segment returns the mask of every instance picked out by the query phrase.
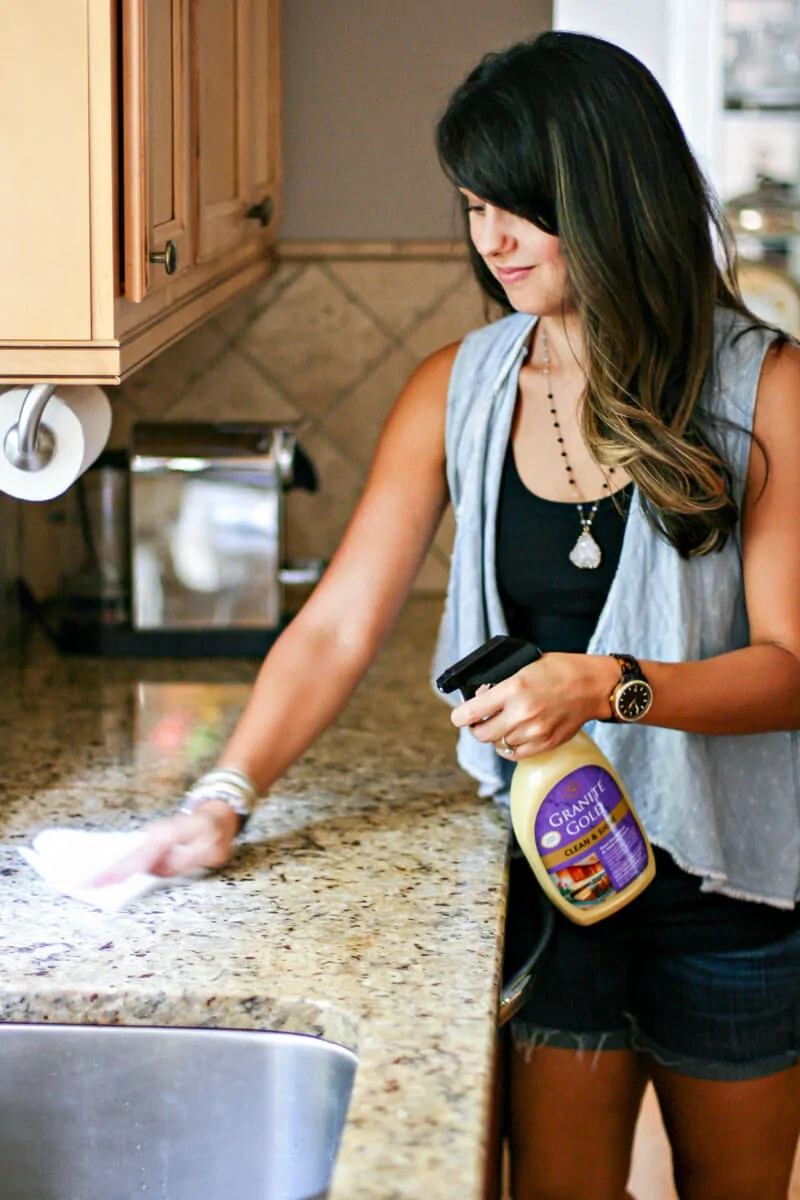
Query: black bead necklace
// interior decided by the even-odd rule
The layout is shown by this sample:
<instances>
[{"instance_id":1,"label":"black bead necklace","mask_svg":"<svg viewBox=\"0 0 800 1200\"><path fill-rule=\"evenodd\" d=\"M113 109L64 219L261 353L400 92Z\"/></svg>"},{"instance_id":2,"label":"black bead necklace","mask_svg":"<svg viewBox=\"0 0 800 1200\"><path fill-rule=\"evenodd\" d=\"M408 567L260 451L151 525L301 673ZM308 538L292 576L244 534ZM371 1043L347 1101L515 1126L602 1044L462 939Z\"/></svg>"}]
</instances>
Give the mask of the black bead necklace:
<instances>
[{"instance_id":1,"label":"black bead necklace","mask_svg":"<svg viewBox=\"0 0 800 1200\"><path fill-rule=\"evenodd\" d=\"M550 379L551 370L548 341L546 331L542 327L543 362L544 361L543 373L545 377L549 407L557 435L557 439L571 489L577 498L576 503L581 525L581 531L569 555L570 562L580 569L595 569L600 566L602 559L602 552L591 531L592 524L599 507L600 500L594 501L588 513L584 513L584 503L574 478L574 473L568 458L564 436L559 421ZM610 487L608 481L604 479L602 489L610 494ZM609 474L614 474L614 468L609 468Z\"/></svg>"}]
</instances>

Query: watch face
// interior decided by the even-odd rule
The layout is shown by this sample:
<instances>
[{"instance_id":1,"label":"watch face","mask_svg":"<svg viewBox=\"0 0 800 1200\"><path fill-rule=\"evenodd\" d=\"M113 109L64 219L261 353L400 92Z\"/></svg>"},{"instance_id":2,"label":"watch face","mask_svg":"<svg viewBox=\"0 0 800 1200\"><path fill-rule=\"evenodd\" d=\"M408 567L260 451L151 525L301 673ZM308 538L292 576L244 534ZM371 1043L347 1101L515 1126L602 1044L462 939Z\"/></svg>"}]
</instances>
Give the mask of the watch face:
<instances>
[{"instance_id":1,"label":"watch face","mask_svg":"<svg viewBox=\"0 0 800 1200\"><path fill-rule=\"evenodd\" d=\"M652 702L652 690L649 684L643 681L635 680L624 684L617 694L615 702L616 711L622 721L635 721L641 719L648 711Z\"/></svg>"}]
</instances>

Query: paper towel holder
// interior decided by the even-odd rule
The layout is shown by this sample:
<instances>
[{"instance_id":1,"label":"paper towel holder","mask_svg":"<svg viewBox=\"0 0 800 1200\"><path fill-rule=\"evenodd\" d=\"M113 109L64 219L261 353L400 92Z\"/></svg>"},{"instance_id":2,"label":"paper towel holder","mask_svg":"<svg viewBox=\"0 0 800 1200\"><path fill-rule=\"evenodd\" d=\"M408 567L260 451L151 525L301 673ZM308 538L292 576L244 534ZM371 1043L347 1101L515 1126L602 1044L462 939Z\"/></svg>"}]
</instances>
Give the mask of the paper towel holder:
<instances>
[{"instance_id":1,"label":"paper towel holder","mask_svg":"<svg viewBox=\"0 0 800 1200\"><path fill-rule=\"evenodd\" d=\"M17 423L10 428L6 436L3 448L7 460L19 470L34 472L41 470L51 461L55 452L55 437L50 428L42 423L44 409L56 389L56 384L34 384L29 388L24 398Z\"/></svg>"}]
</instances>

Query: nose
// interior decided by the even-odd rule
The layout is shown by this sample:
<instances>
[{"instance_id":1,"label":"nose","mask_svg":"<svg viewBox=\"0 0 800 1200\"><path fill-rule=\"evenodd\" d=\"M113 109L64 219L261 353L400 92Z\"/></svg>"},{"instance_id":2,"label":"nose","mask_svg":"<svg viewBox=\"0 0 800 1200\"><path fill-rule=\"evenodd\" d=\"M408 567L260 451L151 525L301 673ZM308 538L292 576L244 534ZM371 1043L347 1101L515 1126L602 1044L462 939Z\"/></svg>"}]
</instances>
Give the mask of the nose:
<instances>
[{"instance_id":1,"label":"nose","mask_svg":"<svg viewBox=\"0 0 800 1200\"><path fill-rule=\"evenodd\" d=\"M490 257L507 253L513 246L514 239L508 223L508 213L487 203L482 213L471 221L471 234L474 245L482 257Z\"/></svg>"}]
</instances>

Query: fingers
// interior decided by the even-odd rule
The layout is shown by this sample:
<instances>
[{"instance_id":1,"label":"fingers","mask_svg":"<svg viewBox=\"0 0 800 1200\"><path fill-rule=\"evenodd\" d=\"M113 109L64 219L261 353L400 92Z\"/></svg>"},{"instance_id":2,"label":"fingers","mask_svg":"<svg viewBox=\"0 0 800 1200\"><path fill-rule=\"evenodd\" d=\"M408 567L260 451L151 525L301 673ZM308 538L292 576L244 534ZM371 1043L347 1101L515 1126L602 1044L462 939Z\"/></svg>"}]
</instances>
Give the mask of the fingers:
<instances>
[{"instance_id":1,"label":"fingers","mask_svg":"<svg viewBox=\"0 0 800 1200\"><path fill-rule=\"evenodd\" d=\"M454 708L451 713L451 720L456 727L470 726L487 720L508 706L512 701L524 698L523 703L529 703L537 697L548 693L547 673L543 671L543 665L549 656L545 655L537 663L523 668L514 674L494 685L480 685L473 698L462 703Z\"/></svg>"},{"instance_id":2,"label":"fingers","mask_svg":"<svg viewBox=\"0 0 800 1200\"><path fill-rule=\"evenodd\" d=\"M451 721L457 728L479 724L483 724L496 714L502 711L503 705L502 701L497 694L498 688L490 688L486 685L482 685L471 700L463 702L452 710L450 716Z\"/></svg>"},{"instance_id":3,"label":"fingers","mask_svg":"<svg viewBox=\"0 0 800 1200\"><path fill-rule=\"evenodd\" d=\"M135 850L92 880L92 886L105 886L120 882L135 873L146 873L162 877L184 875L198 869L222 866L230 856L233 841L229 828L209 814L199 812L191 815L180 815L168 821L159 822L151 826L143 843Z\"/></svg>"},{"instance_id":4,"label":"fingers","mask_svg":"<svg viewBox=\"0 0 800 1200\"><path fill-rule=\"evenodd\" d=\"M491 742L499 755L506 760L515 761L548 751L553 749L572 736L578 729L571 724L561 724L546 720L514 722L507 713L495 723L494 736L487 736L486 726L470 729L470 733L482 742Z\"/></svg>"},{"instance_id":5,"label":"fingers","mask_svg":"<svg viewBox=\"0 0 800 1200\"><path fill-rule=\"evenodd\" d=\"M492 743L498 754L508 761L516 761L554 748L573 736L586 720L592 719L593 707L581 703L585 689L585 655L545 654L542 659L489 689L480 689L472 699L457 706L451 713L451 721L459 729L466 728L479 742Z\"/></svg>"},{"instance_id":6,"label":"fingers","mask_svg":"<svg viewBox=\"0 0 800 1200\"><path fill-rule=\"evenodd\" d=\"M552 733L552 723L549 719L536 716L531 718L530 714L518 714L516 706L512 705L507 706L495 715L468 727L471 735L481 742L494 744L501 754L506 757L502 740L505 737L508 744L513 747L525 744L535 745L540 750L546 747Z\"/></svg>"},{"instance_id":7,"label":"fingers","mask_svg":"<svg viewBox=\"0 0 800 1200\"><path fill-rule=\"evenodd\" d=\"M509 761L515 757L515 747L510 744L504 735L494 746L497 753Z\"/></svg>"},{"instance_id":8,"label":"fingers","mask_svg":"<svg viewBox=\"0 0 800 1200\"><path fill-rule=\"evenodd\" d=\"M133 851L91 880L91 885L100 887L121 882L133 874L142 873L156 874L155 866L160 858L163 848L169 844L169 840L162 845L158 831L154 826L144 841Z\"/></svg>"},{"instance_id":9,"label":"fingers","mask_svg":"<svg viewBox=\"0 0 800 1200\"><path fill-rule=\"evenodd\" d=\"M512 732L504 742L502 738L493 745L496 751L504 760L512 762L518 762L542 753L546 749L553 749L553 744L541 744L528 738L521 740L515 744Z\"/></svg>"}]
</instances>

